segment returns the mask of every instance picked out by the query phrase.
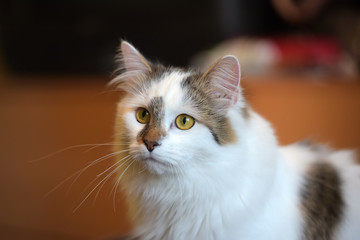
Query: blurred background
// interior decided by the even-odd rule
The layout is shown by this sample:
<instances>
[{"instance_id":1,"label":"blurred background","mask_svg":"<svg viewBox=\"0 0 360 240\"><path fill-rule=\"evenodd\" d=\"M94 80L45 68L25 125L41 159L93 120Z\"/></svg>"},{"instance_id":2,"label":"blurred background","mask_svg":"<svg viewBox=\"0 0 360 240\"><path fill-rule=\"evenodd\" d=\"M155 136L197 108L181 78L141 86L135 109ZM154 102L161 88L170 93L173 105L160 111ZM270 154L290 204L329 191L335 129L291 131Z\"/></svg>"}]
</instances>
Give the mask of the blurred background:
<instances>
[{"instance_id":1,"label":"blurred background","mask_svg":"<svg viewBox=\"0 0 360 240\"><path fill-rule=\"evenodd\" d=\"M1 0L0 8L0 239L108 239L128 232L131 228L121 192L113 188L114 180L107 168L112 165L111 147L105 143L111 143L116 103L121 94L105 87L115 67L113 60L121 38L130 41L149 59L177 66L186 66L191 64L203 69L219 57L228 54L237 55L242 67L242 84L250 104L273 124L281 144L287 144L306 138L326 143L335 148L347 148L360 149L360 2L356 0L217 0L203 1L127 0L87 1Z\"/></svg>"}]
</instances>

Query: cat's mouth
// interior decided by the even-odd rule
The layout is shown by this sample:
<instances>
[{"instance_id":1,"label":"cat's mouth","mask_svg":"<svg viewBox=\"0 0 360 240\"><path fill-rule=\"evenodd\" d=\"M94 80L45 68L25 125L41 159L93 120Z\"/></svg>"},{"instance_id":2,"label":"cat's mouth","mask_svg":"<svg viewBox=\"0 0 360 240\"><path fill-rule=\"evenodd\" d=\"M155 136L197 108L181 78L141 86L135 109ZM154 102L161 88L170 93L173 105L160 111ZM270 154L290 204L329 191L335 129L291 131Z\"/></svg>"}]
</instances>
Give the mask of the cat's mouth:
<instances>
[{"instance_id":1,"label":"cat's mouth","mask_svg":"<svg viewBox=\"0 0 360 240\"><path fill-rule=\"evenodd\" d=\"M145 162L153 163L162 165L163 166L167 166L169 165L165 163L159 160L158 160L155 158L151 156L150 156L146 158L145 157Z\"/></svg>"},{"instance_id":2,"label":"cat's mouth","mask_svg":"<svg viewBox=\"0 0 360 240\"><path fill-rule=\"evenodd\" d=\"M169 163L153 156L150 154L142 159L143 164L145 164L151 171L155 171L157 173L162 173L162 172L172 168L172 164Z\"/></svg>"},{"instance_id":3,"label":"cat's mouth","mask_svg":"<svg viewBox=\"0 0 360 240\"><path fill-rule=\"evenodd\" d=\"M174 168L173 164L167 161L160 156L157 156L157 154L145 152L142 152L141 154L137 156L137 160L149 171L153 173L160 174L162 174L169 171L170 170Z\"/></svg>"}]
</instances>

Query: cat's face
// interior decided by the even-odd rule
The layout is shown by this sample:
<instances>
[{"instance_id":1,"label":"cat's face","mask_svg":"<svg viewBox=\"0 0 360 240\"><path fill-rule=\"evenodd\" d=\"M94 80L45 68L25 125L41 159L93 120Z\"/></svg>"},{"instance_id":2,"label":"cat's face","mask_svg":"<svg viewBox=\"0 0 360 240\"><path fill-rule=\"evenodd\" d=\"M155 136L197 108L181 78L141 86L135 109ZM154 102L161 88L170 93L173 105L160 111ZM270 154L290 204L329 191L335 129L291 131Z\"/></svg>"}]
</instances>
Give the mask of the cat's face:
<instances>
[{"instance_id":1,"label":"cat's face","mask_svg":"<svg viewBox=\"0 0 360 240\"><path fill-rule=\"evenodd\" d=\"M129 151L132 156L142 163L152 171L159 173L179 169L180 165L187 164L192 159L197 159L204 158L207 153L207 148L216 143L209 128L199 120L201 118L198 111L191 100L187 100L185 90L181 87L181 83L190 74L178 72L174 72L163 75L160 79L154 81L141 95L130 96L122 103L127 107L122 110L124 129L127 133L129 144Z\"/></svg>"},{"instance_id":2,"label":"cat's face","mask_svg":"<svg viewBox=\"0 0 360 240\"><path fill-rule=\"evenodd\" d=\"M117 141L122 144L121 151L125 150L128 157L135 160L138 166L146 171L157 174L171 173L181 171L192 166L203 165L225 145L231 144L237 141L237 137L227 113L229 108L241 105L239 85L239 69L237 60L232 57L225 58L210 68L208 72L202 74L196 72L151 65L130 44L122 42L121 57L125 70L120 76L113 81L125 92L125 96L118 104ZM213 83L220 78L226 81Z\"/></svg>"}]
</instances>

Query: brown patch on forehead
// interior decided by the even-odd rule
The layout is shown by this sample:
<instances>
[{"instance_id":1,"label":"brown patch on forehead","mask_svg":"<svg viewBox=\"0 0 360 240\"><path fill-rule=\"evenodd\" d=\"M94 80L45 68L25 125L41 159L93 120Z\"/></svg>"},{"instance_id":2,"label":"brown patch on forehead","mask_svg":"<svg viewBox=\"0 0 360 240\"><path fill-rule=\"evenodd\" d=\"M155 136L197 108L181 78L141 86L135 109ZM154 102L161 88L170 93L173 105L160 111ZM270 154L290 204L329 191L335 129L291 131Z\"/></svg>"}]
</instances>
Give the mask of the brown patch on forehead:
<instances>
[{"instance_id":1,"label":"brown patch on forehead","mask_svg":"<svg viewBox=\"0 0 360 240\"><path fill-rule=\"evenodd\" d=\"M166 135L166 133L162 126L162 121L164 117L165 113L164 112L164 105L162 97L154 97L150 102L147 109L150 113L151 118L149 123L145 125L143 129L138 133L137 139L139 142L144 140L145 139L153 141L159 141L162 137Z\"/></svg>"},{"instance_id":2,"label":"brown patch on forehead","mask_svg":"<svg viewBox=\"0 0 360 240\"><path fill-rule=\"evenodd\" d=\"M341 189L341 181L335 168L327 163L317 163L311 166L306 177L306 181L301 193L301 209L304 220L302 240L332 240L342 217L344 206Z\"/></svg>"},{"instance_id":3,"label":"brown patch on forehead","mask_svg":"<svg viewBox=\"0 0 360 240\"><path fill-rule=\"evenodd\" d=\"M233 143L235 143L237 138L235 131L234 131L228 118L225 117L221 112L214 109L214 105L213 99L210 98L206 90L209 88L209 84L207 83L206 79L202 78L200 73L194 73L187 78L183 80L182 84L182 88L184 88L186 93L184 98L190 99L201 117L200 121L208 127L214 137L215 141L222 145Z\"/></svg>"},{"instance_id":4,"label":"brown patch on forehead","mask_svg":"<svg viewBox=\"0 0 360 240\"><path fill-rule=\"evenodd\" d=\"M154 97L150 102L148 108L151 114L151 120L152 124L159 126L161 125L161 122L164 117L164 107L163 98L161 97Z\"/></svg>"}]
</instances>

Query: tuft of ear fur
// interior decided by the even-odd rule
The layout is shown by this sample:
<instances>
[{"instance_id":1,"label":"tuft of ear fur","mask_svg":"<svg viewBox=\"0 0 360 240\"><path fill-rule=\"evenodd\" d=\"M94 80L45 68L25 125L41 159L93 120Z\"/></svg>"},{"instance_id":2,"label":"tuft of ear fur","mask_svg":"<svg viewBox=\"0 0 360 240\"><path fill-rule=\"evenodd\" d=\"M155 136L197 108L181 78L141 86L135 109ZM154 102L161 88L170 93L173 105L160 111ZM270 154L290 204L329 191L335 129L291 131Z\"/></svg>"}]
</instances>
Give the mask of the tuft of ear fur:
<instances>
[{"instance_id":1,"label":"tuft of ear fur","mask_svg":"<svg viewBox=\"0 0 360 240\"><path fill-rule=\"evenodd\" d=\"M211 95L215 98L223 101L224 107L228 107L237 103L240 99L241 88L240 87L240 77L241 79L240 65L238 59L234 56L230 55L226 55L213 64L203 75L203 78L206 78L210 85L211 91L212 91Z\"/></svg>"},{"instance_id":2,"label":"tuft of ear fur","mask_svg":"<svg viewBox=\"0 0 360 240\"><path fill-rule=\"evenodd\" d=\"M127 71L137 71L144 72L148 71L151 72L151 68L148 62L147 61L141 54L138 50L129 43L125 41L122 41L120 47L120 53L119 60L122 60L122 64L123 63L126 70Z\"/></svg>"},{"instance_id":3,"label":"tuft of ear fur","mask_svg":"<svg viewBox=\"0 0 360 240\"><path fill-rule=\"evenodd\" d=\"M141 87L141 83L145 76L151 73L152 71L151 65L145 58L136 48L126 41L122 41L120 45L119 52L116 58L116 62L118 63L118 67L115 73L115 78L108 84L114 85L118 88L130 93L135 94L138 92Z\"/></svg>"}]
</instances>

